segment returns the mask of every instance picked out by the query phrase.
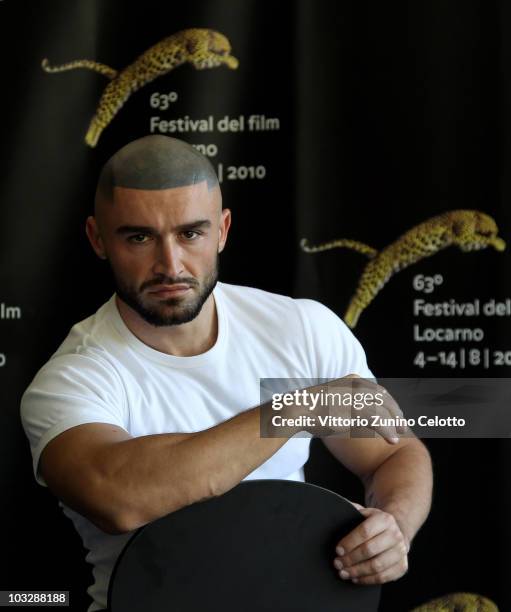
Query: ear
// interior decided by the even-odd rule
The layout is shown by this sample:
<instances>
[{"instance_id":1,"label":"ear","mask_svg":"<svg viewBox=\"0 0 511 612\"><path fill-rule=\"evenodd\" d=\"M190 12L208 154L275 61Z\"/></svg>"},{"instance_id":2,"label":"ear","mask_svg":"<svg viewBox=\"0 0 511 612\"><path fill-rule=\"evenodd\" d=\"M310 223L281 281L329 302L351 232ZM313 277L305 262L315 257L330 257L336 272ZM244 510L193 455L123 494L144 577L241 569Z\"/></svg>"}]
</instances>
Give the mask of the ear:
<instances>
[{"instance_id":1,"label":"ear","mask_svg":"<svg viewBox=\"0 0 511 612\"><path fill-rule=\"evenodd\" d=\"M219 229L219 238L218 253L222 252L225 246L229 229L231 224L231 211L228 209L223 209L221 213L221 217Z\"/></svg>"},{"instance_id":2,"label":"ear","mask_svg":"<svg viewBox=\"0 0 511 612\"><path fill-rule=\"evenodd\" d=\"M95 219L93 216L89 216L86 221L86 233L90 243L97 256L103 259L107 259L107 257L102 239Z\"/></svg>"}]
</instances>

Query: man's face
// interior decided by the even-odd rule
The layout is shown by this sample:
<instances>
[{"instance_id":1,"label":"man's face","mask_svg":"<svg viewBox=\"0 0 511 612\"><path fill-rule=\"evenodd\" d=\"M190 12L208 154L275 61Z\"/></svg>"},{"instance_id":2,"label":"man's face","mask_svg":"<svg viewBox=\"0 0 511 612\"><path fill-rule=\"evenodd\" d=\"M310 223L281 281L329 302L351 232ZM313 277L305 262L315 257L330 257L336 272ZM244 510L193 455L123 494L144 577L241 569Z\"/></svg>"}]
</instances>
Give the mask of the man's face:
<instances>
[{"instance_id":1,"label":"man's face","mask_svg":"<svg viewBox=\"0 0 511 612\"><path fill-rule=\"evenodd\" d=\"M230 223L229 210L221 210L221 197L219 187L208 191L207 182L194 185L162 190L142 190L118 187L114 188L113 202L102 202L97 211L97 218L89 218L87 222L87 234L97 254L109 260L116 281L118 296L146 321L155 326L182 324L194 320L216 284L218 273L218 253L223 249Z\"/></svg>"}]
</instances>

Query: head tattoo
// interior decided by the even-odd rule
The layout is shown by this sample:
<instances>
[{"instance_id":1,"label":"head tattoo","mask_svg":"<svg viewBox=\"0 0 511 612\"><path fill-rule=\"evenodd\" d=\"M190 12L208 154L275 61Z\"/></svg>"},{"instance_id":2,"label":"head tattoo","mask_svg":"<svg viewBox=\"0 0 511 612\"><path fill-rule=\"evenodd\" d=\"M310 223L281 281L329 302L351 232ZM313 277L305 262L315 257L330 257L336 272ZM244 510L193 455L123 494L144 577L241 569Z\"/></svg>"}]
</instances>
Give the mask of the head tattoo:
<instances>
[{"instance_id":1,"label":"head tattoo","mask_svg":"<svg viewBox=\"0 0 511 612\"><path fill-rule=\"evenodd\" d=\"M206 181L209 191L219 187L218 179L210 162L192 146L175 138L157 135L152 135L137 140L126 145L111 157L101 171L96 192L96 217L100 208L113 202L114 187L144 190L162 190L195 185ZM191 321L198 315L215 286L218 278L218 256L207 275L201 280L192 277L180 278L172 278L162 275L157 275L146 281L139 287L131 286L117 276L113 268L119 297L141 316L147 322L155 326L177 325ZM157 304L147 301L144 290L159 284L173 285L177 283L186 284L196 292L192 300L184 301L179 298L170 298Z\"/></svg>"},{"instance_id":2,"label":"head tattoo","mask_svg":"<svg viewBox=\"0 0 511 612\"><path fill-rule=\"evenodd\" d=\"M208 190L218 187L218 180L214 170L209 160L189 144L175 138L159 135L150 135L131 142L122 148L109 159L102 169L98 182L96 194L96 204L100 196L108 201L113 200L113 187L120 187L147 190L159 190L194 185L207 180Z\"/></svg>"}]
</instances>

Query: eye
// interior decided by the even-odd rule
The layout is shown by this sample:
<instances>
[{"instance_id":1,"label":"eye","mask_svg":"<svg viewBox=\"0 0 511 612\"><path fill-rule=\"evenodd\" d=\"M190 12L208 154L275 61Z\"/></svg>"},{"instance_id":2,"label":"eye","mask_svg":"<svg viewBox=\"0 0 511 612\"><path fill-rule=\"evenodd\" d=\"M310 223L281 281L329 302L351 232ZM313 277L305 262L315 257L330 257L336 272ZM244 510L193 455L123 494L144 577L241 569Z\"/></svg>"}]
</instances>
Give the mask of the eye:
<instances>
[{"instance_id":1,"label":"eye","mask_svg":"<svg viewBox=\"0 0 511 612\"><path fill-rule=\"evenodd\" d=\"M129 236L128 239L129 242L137 244L143 244L149 241L150 237L146 234L134 234L136 235Z\"/></svg>"},{"instance_id":2,"label":"eye","mask_svg":"<svg viewBox=\"0 0 511 612\"><path fill-rule=\"evenodd\" d=\"M201 235L200 232L193 230L189 230L182 232L182 234L183 238L187 241L192 241L196 239Z\"/></svg>"}]
</instances>

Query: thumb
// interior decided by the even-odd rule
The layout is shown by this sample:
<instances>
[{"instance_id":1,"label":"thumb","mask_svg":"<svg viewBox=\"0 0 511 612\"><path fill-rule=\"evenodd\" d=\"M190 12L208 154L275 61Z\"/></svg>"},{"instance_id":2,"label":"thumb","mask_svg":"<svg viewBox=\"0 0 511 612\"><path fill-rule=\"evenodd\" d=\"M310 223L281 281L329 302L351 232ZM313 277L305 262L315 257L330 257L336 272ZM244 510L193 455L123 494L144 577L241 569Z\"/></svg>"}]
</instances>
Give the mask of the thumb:
<instances>
[{"instance_id":1,"label":"thumb","mask_svg":"<svg viewBox=\"0 0 511 612\"><path fill-rule=\"evenodd\" d=\"M350 502L356 509L360 511L365 509L365 507L357 503L350 500Z\"/></svg>"}]
</instances>

